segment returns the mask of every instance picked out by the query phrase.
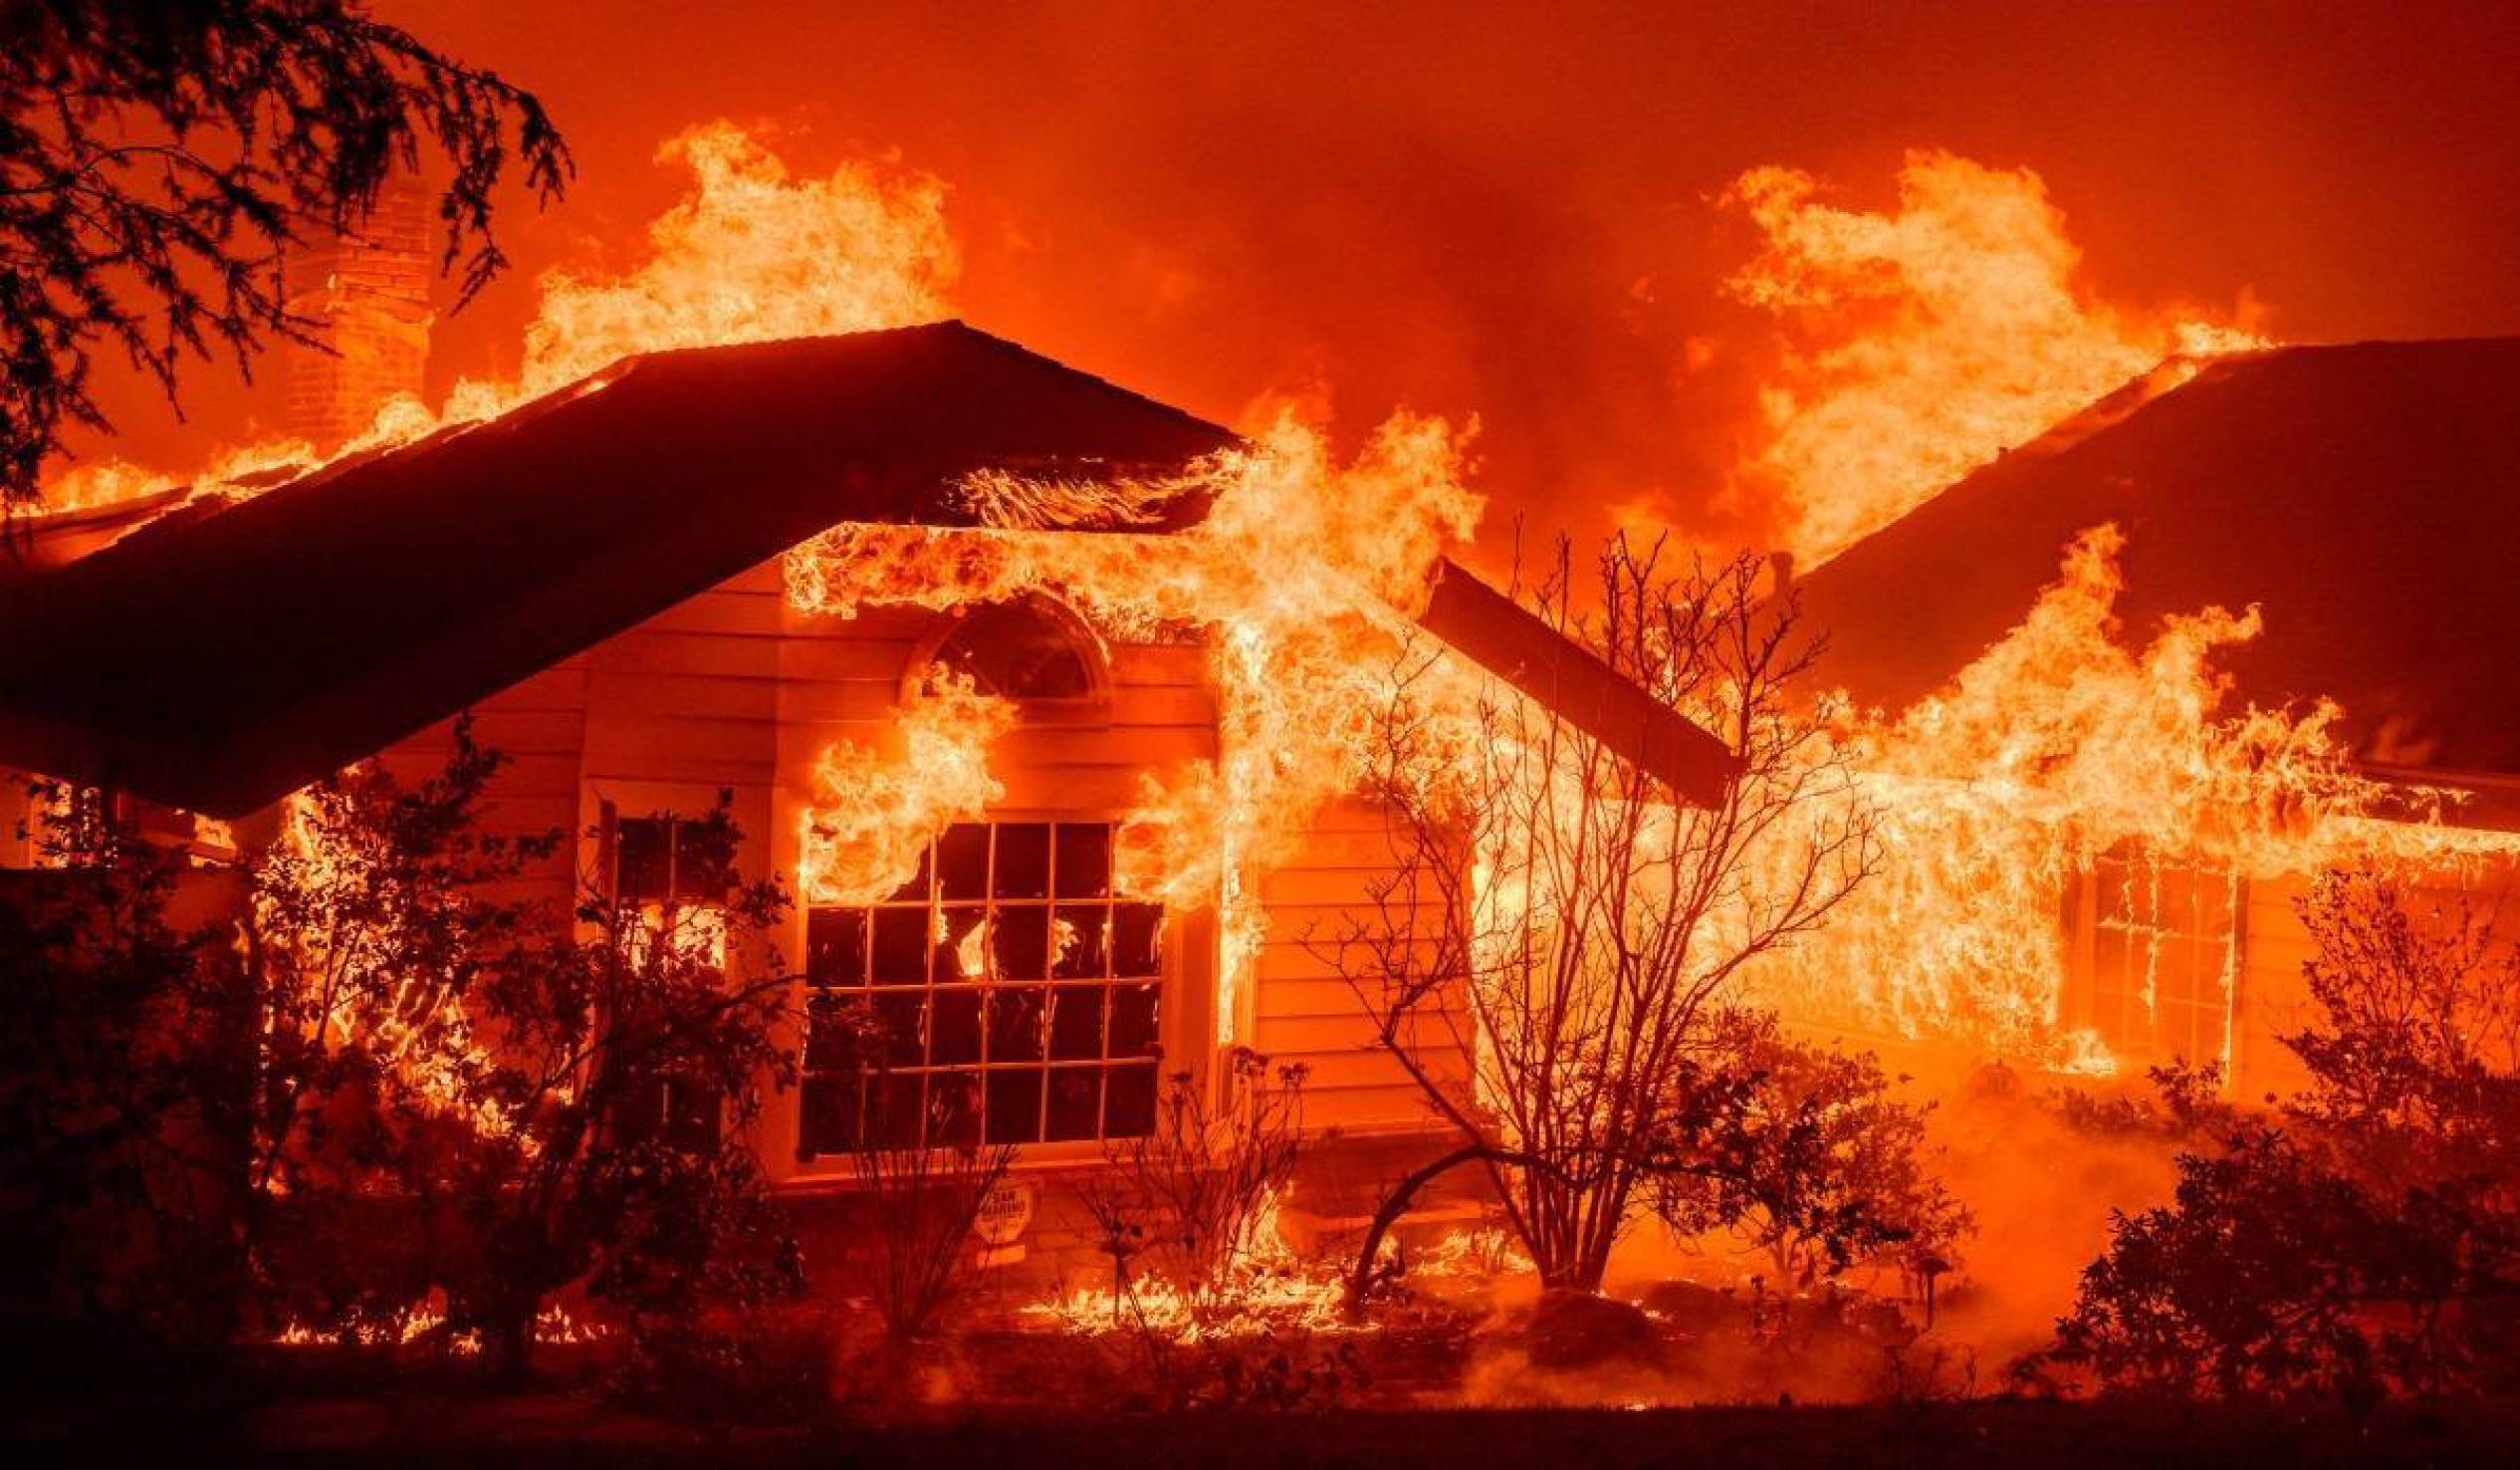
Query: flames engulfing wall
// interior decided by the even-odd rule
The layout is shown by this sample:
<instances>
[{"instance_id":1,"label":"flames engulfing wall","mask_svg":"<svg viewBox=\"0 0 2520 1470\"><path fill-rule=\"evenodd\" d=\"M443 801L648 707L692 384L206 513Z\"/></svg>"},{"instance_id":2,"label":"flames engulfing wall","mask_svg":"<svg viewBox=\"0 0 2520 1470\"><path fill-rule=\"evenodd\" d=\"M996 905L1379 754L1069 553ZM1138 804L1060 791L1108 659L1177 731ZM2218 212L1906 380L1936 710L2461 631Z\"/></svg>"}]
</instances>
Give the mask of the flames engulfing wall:
<instances>
[{"instance_id":1,"label":"flames engulfing wall","mask_svg":"<svg viewBox=\"0 0 2520 1470\"><path fill-rule=\"evenodd\" d=\"M2106 1070L2112 1061L2094 1038L2059 1032L2066 966L2060 899L2070 878L2122 844L2242 878L2265 879L2355 861L2456 864L2520 848L2520 840L2442 825L2446 793L2382 785L2359 774L2333 730L2339 711L2324 702L2303 710L2229 709L2216 653L2258 635L2259 615L2211 608L2172 619L2141 652L2129 646L2113 610L2123 586L2116 559L2126 539L2114 525L2088 530L2065 554L2062 574L2014 628L1939 693L1902 712L1848 721L1865 798L1881 806L1889 860L1828 930L1769 979L1792 1012L1913 1036L1961 1037L1989 1050L2058 1066Z\"/></svg>"},{"instance_id":2,"label":"flames engulfing wall","mask_svg":"<svg viewBox=\"0 0 2520 1470\"><path fill-rule=\"evenodd\" d=\"M1372 723L1414 647L1409 618L1426 598L1438 558L1473 534L1482 503L1463 483L1463 434L1442 421L1402 416L1383 424L1354 462L1338 464L1319 435L1284 419L1248 450L1225 454L1193 473L1216 498L1205 523L1157 543L1032 529L840 528L791 553L786 568L791 604L802 612L846 616L865 604L905 604L947 611L1042 590L1066 601L1111 637L1194 637L1207 643L1220 711L1220 758L1149 774L1122 830L1117 878L1125 889L1186 909L1220 905L1225 939L1218 1024L1230 1040L1240 991L1264 925L1255 878L1298 850L1317 812L1358 785ZM842 747L824 766L856 774L852 783L824 783L818 806L803 817L810 856L816 833L872 831L897 809L941 823L975 814L987 795L986 754L1004 707L930 695L904 707L890 752ZM972 488L979 506L1031 508L1085 498L1106 506L1177 493L1182 485L1015 488L995 479ZM858 894L887 890L915 867L915 845L832 885L819 867L805 883ZM1425 676L1468 681L1469 673L1442 663Z\"/></svg>"}]
</instances>

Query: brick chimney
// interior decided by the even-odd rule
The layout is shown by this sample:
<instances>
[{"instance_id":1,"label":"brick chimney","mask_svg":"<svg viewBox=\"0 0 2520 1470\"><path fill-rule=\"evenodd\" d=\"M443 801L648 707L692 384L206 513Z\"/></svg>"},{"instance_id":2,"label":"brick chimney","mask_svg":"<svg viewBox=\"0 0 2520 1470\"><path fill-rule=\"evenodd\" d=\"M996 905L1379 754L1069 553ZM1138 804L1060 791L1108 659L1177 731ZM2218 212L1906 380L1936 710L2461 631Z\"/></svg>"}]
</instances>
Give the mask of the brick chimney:
<instances>
[{"instance_id":1,"label":"brick chimney","mask_svg":"<svg viewBox=\"0 0 2520 1470\"><path fill-rule=\"evenodd\" d=\"M293 249L283 268L288 309L318 323L311 333L330 353L290 343L283 353L287 430L327 452L368 427L379 407L396 393L418 394L423 388L432 316L429 309L430 231L426 194L415 179L399 175L381 191L372 214L354 235L317 234Z\"/></svg>"}]
</instances>

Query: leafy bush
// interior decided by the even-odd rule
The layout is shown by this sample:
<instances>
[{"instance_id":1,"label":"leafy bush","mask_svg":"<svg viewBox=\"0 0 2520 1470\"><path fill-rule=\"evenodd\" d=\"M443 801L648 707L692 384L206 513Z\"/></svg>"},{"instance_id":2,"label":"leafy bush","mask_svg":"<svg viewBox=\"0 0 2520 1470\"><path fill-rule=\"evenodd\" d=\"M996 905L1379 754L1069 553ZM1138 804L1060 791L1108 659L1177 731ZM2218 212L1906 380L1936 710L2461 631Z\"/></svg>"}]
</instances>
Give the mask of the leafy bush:
<instances>
[{"instance_id":1,"label":"leafy bush","mask_svg":"<svg viewBox=\"0 0 2520 1470\"><path fill-rule=\"evenodd\" d=\"M2443 1395L2509 1389L2520 1375L2520 960L2462 903L2415 916L2395 879L2368 871L2324 875L2301 906L2318 954L2304 969L2317 1022L2284 1042L2304 1061L2311 1082L2270 1120L2225 1119L2178 1161L2179 1184L2170 1205L2117 1219L2108 1252L2086 1270L2077 1300L2042 1362L2088 1375L2106 1387L2216 1395Z\"/></svg>"},{"instance_id":2,"label":"leafy bush","mask_svg":"<svg viewBox=\"0 0 2520 1470\"><path fill-rule=\"evenodd\" d=\"M1898 1101L1877 1057L1800 1043L1784 1035L1771 1016L1743 1012L1729 1019L1705 1086L1707 1119L1693 1130L1707 1151L1700 1167L1663 1176L1656 1206L1668 1223L1689 1234L1725 1228L1767 1254L1782 1285L1806 1290L1860 1265L1891 1265L1912 1277L1935 1277L1956 1265L1958 1242L1973 1228L1970 1214L1931 1170L1926 1107Z\"/></svg>"},{"instance_id":3,"label":"leafy bush","mask_svg":"<svg viewBox=\"0 0 2520 1470\"><path fill-rule=\"evenodd\" d=\"M502 757L475 745L462 723L446 770L408 788L374 767L349 771L300 798L289 835L255 864L251 955L271 1017L255 1194L269 1217L267 1274L298 1321L324 1324L408 1304L417 1290L443 1290L451 1331L479 1333L495 1369L522 1370L541 1309L562 1288L579 1283L636 1331L689 1319L706 1304L798 1289L799 1260L769 1229L748 1132L766 1080L784 1087L796 1063L773 1039L787 989L766 936L786 906L778 885L733 880L738 834L727 803L678 825L685 860L725 878L707 900L630 894L605 871L582 875L574 925L526 894L519 879L558 849L559 835L507 838L484 832L480 813ZM403 1219L409 1249L384 1272L369 1249L380 1201Z\"/></svg>"},{"instance_id":4,"label":"leafy bush","mask_svg":"<svg viewBox=\"0 0 2520 1470\"><path fill-rule=\"evenodd\" d=\"M0 1248L14 1264L6 1307L20 1322L42 1322L51 1362L81 1343L117 1351L138 1348L197 1353L222 1348L234 1332L245 1262L238 1245L253 1078L254 1008L223 935L199 919L183 919L180 889L220 884L220 875L189 869L178 856L140 846L109 821L96 797L45 786L37 793L72 819L48 830L45 871L9 874L0 898Z\"/></svg>"}]
</instances>

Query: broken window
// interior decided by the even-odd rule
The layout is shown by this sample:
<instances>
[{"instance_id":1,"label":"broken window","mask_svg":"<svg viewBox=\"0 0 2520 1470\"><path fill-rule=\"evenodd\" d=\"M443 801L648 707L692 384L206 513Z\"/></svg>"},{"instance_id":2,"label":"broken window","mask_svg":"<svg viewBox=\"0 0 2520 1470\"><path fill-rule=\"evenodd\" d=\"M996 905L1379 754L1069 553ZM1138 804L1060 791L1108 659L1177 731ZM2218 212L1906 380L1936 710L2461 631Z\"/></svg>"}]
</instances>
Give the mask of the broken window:
<instances>
[{"instance_id":1,"label":"broken window","mask_svg":"<svg viewBox=\"0 0 2520 1470\"><path fill-rule=\"evenodd\" d=\"M2147 1063L2182 1058L2192 1063L2228 1064L2233 983L2240 961L2244 884L2236 874L2204 863L2165 857L2136 845L2122 845L2097 858L2074 897L2073 991L2067 996L2066 1018L2089 1026L2117 1056Z\"/></svg>"},{"instance_id":2,"label":"broken window","mask_svg":"<svg viewBox=\"0 0 2520 1470\"><path fill-rule=\"evenodd\" d=\"M810 1025L801 1149L806 1156L843 1152L865 1140L891 1145L1069 1142L1146 1134L1154 1122L1163 981L1163 909L1116 896L1112 880L1113 826L1107 822L958 823L930 845L917 875L881 904L809 909L805 936Z\"/></svg>"}]
</instances>

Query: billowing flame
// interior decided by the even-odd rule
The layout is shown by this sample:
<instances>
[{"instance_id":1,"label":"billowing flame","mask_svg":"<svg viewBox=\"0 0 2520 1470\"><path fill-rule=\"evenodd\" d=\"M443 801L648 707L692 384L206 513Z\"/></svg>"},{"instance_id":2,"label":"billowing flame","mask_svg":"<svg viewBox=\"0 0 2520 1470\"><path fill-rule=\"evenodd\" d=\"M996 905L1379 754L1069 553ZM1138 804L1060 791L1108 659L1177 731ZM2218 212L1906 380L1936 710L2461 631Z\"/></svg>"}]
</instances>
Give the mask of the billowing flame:
<instances>
[{"instance_id":1,"label":"billowing flame","mask_svg":"<svg viewBox=\"0 0 2520 1470\"><path fill-rule=\"evenodd\" d=\"M692 190L649 226L646 263L613 280L555 270L542 276L539 318L527 329L523 367L513 380L458 382L440 410L400 395L379 406L371 426L333 452L335 457L405 443L444 426L489 418L640 353L855 332L910 325L946 317L959 259L943 217L944 186L931 176L876 161L846 161L822 178L797 177L757 137L721 120L685 131L660 148L658 159L690 168ZM90 508L187 485L200 490L243 494L279 481L282 468L312 469L322 456L304 440L278 439L219 452L180 477L114 460L75 468L44 488L43 507L54 512Z\"/></svg>"},{"instance_id":2,"label":"billowing flame","mask_svg":"<svg viewBox=\"0 0 2520 1470\"><path fill-rule=\"evenodd\" d=\"M931 176L863 161L845 161L824 179L799 179L753 135L723 120L691 129L664 144L657 158L690 167L695 189L648 227L652 256L642 268L616 280L587 279L557 270L543 276L541 313L527 332L525 368L514 385L460 384L450 403L452 417L486 417L586 376L627 356L657 351L849 333L922 323L951 315L947 296L957 272L957 253L943 217L944 186Z\"/></svg>"},{"instance_id":3,"label":"billowing flame","mask_svg":"<svg viewBox=\"0 0 2520 1470\"><path fill-rule=\"evenodd\" d=\"M1782 377L1764 387L1762 405L1772 436L1747 468L1752 483L1778 500L1784 544L1806 563L1823 560L1890 522L1971 469L2041 433L2173 357L2189 358L2267 346L2246 332L2181 313L2125 313L2096 300L2079 278L2080 258L2040 177L2028 170L1996 170L1947 152L1922 150L1907 155L1894 211L1870 212L1824 203L1820 181L1800 170L1768 165L1740 175L1724 196L1764 235L1765 249L1728 283L1735 297L1778 318L1786 336Z\"/></svg>"},{"instance_id":4,"label":"billowing flame","mask_svg":"<svg viewBox=\"0 0 2520 1470\"><path fill-rule=\"evenodd\" d=\"M932 676L899 710L890 750L878 751L853 742L837 742L822 754L815 772L816 799L800 816L799 888L807 903L862 904L882 899L916 874L927 843L949 824L977 818L1005 792L988 770L987 747L1014 723L1014 705L978 691L967 677Z\"/></svg>"},{"instance_id":5,"label":"billowing flame","mask_svg":"<svg viewBox=\"0 0 2520 1470\"><path fill-rule=\"evenodd\" d=\"M1110 636L1151 638L1205 632L1219 701L1220 758L1149 775L1115 856L1122 889L1186 908L1220 907L1225 938L1219 1032L1230 1041L1251 957L1264 927L1256 892L1256 874L1297 851L1320 809L1356 788L1374 713L1387 704L1409 635L1408 611L1424 603L1438 557L1473 532L1482 501L1464 486L1464 435L1441 420L1401 415L1382 425L1351 465L1337 465L1319 434L1281 418L1252 448L1219 455L1181 484L1024 489L1000 476L985 482L981 504L1024 507L1016 525L1037 529L1040 506L1136 503L1198 487L1216 496L1205 523L1163 541L1158 555L1128 537L1074 535L1053 530L845 526L801 547L786 560L789 597L799 611L844 617L873 603L952 609L1041 590L1065 599ZM933 777L953 767L906 756L879 773L852 760L825 792ZM954 711L939 710L932 737L985 771L976 730L943 731ZM835 857L809 859L807 892L868 888L826 878ZM848 822L879 850L888 841L882 822ZM963 796L977 795L986 776L957 786ZM814 843L808 852L838 854L837 844ZM897 858L877 865L906 874Z\"/></svg>"}]
</instances>

